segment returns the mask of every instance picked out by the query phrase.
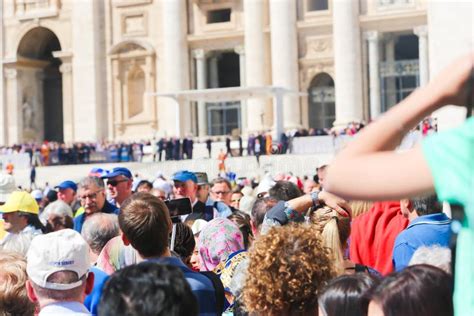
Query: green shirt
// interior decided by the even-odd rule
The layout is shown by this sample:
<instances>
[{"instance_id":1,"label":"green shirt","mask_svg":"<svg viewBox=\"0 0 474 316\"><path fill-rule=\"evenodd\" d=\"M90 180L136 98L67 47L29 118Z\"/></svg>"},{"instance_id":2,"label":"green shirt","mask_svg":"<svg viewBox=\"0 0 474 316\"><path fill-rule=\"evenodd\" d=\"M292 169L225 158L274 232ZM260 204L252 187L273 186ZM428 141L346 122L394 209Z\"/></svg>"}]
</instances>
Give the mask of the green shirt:
<instances>
[{"instance_id":1,"label":"green shirt","mask_svg":"<svg viewBox=\"0 0 474 316\"><path fill-rule=\"evenodd\" d=\"M455 274L455 285L454 298L455 316L474 315L474 118L470 118L460 127L428 137L423 142L423 152L433 176L436 193L441 201L446 201L452 204L459 204L464 206L465 216L457 241L457 248Z\"/></svg>"}]
</instances>

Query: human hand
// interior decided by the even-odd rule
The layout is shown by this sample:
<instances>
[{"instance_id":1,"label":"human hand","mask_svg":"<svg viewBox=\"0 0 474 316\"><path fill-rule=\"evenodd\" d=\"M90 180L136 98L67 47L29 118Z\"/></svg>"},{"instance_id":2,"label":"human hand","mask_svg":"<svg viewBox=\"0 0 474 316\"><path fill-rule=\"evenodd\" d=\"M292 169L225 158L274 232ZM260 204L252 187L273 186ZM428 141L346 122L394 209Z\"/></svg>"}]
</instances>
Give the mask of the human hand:
<instances>
[{"instance_id":1,"label":"human hand","mask_svg":"<svg viewBox=\"0 0 474 316\"><path fill-rule=\"evenodd\" d=\"M426 88L439 100L439 106L452 105L466 106L469 99L474 100L474 52L472 52L459 58L445 68L432 80L430 82Z\"/></svg>"},{"instance_id":2,"label":"human hand","mask_svg":"<svg viewBox=\"0 0 474 316\"><path fill-rule=\"evenodd\" d=\"M318 196L319 201L329 207L337 211L341 216L346 217L352 217L352 212L351 208L347 202L343 199L337 196L326 191L321 191Z\"/></svg>"}]
</instances>

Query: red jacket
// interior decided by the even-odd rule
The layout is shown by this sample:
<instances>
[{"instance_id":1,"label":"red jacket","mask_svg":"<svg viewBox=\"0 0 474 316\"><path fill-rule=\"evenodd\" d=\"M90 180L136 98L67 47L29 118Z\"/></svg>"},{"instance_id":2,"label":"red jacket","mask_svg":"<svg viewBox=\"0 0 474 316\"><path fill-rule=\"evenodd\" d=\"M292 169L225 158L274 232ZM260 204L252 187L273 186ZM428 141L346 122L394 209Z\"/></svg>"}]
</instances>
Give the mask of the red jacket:
<instances>
[{"instance_id":1,"label":"red jacket","mask_svg":"<svg viewBox=\"0 0 474 316\"><path fill-rule=\"evenodd\" d=\"M401 213L399 201L389 201L387 202L375 202L368 212L353 219L351 228L350 247L350 259L355 263L362 264L374 268L382 274L387 275L393 271L392 260L392 253L395 240L398 234L406 228L409 222Z\"/></svg>"}]
</instances>

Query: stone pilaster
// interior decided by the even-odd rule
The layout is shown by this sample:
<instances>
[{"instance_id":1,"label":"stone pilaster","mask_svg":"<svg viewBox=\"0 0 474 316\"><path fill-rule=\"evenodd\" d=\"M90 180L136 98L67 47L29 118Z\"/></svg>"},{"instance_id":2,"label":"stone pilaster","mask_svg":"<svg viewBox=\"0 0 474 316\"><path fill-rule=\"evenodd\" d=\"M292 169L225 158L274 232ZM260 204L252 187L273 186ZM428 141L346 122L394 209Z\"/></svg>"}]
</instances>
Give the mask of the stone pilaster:
<instances>
[{"instance_id":1,"label":"stone pilaster","mask_svg":"<svg viewBox=\"0 0 474 316\"><path fill-rule=\"evenodd\" d=\"M195 49L193 52L193 56L195 60L196 66L196 83L197 89L201 90L202 89L206 89L206 78L207 80L206 71L206 55L204 49ZM198 120L198 136L202 137L207 135L207 130L206 107L206 103L203 101L197 101L198 114L197 112Z\"/></svg>"},{"instance_id":2,"label":"stone pilaster","mask_svg":"<svg viewBox=\"0 0 474 316\"><path fill-rule=\"evenodd\" d=\"M333 0L333 36L334 46L335 80L336 112L336 119L335 126L343 126L352 121L358 121L362 120L362 98L362 77L361 54L361 41L359 21L359 1Z\"/></svg>"},{"instance_id":3,"label":"stone pilaster","mask_svg":"<svg viewBox=\"0 0 474 316\"><path fill-rule=\"evenodd\" d=\"M370 118L375 119L379 116L381 111L380 100L380 87L379 64L379 33L376 31L370 31L365 33L365 37L368 42L368 49L369 75L369 88L370 110Z\"/></svg>"},{"instance_id":4,"label":"stone pilaster","mask_svg":"<svg viewBox=\"0 0 474 316\"><path fill-rule=\"evenodd\" d=\"M296 17L296 1L292 0L270 0L271 55L272 57L272 82L274 86L285 88L294 91L299 91L298 76L298 63ZM298 97L294 95L287 95L283 97L283 108L284 128L288 129L301 127L301 111Z\"/></svg>"},{"instance_id":5,"label":"stone pilaster","mask_svg":"<svg viewBox=\"0 0 474 316\"><path fill-rule=\"evenodd\" d=\"M414 34L418 36L419 42L419 80L420 86L426 85L429 81L429 64L428 41L428 31L427 26L423 25L414 28Z\"/></svg>"}]
</instances>

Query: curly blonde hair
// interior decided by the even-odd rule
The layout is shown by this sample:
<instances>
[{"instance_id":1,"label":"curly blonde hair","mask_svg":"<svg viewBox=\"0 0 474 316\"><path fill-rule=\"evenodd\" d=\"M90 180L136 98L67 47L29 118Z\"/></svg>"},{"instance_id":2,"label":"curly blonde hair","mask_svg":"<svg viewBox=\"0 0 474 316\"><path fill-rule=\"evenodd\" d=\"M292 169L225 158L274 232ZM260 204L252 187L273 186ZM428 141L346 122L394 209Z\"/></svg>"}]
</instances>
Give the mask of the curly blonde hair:
<instances>
[{"instance_id":1,"label":"curly blonde hair","mask_svg":"<svg viewBox=\"0 0 474 316\"><path fill-rule=\"evenodd\" d=\"M249 312L264 315L303 315L316 312L318 295L320 291L333 276L332 264L327 251L319 235L314 233L314 228L306 224L292 224L282 227L274 227L266 234L257 239L249 252L249 271L243 291L242 298L245 308Z\"/></svg>"},{"instance_id":2,"label":"curly blonde hair","mask_svg":"<svg viewBox=\"0 0 474 316\"><path fill-rule=\"evenodd\" d=\"M0 316L21 316L32 315L34 314L35 306L28 298L25 284L27 279L26 268L26 261L23 256L19 253L1 250L0 253Z\"/></svg>"},{"instance_id":3,"label":"curly blonde hair","mask_svg":"<svg viewBox=\"0 0 474 316\"><path fill-rule=\"evenodd\" d=\"M329 251L331 259L334 265L335 272L339 275L343 275L345 271L344 264L344 259L343 255L344 251L347 246L347 241L350 235L350 218L341 216L334 210L326 206L316 210L310 214L310 222L313 223L317 230L322 235L323 244Z\"/></svg>"}]
</instances>

